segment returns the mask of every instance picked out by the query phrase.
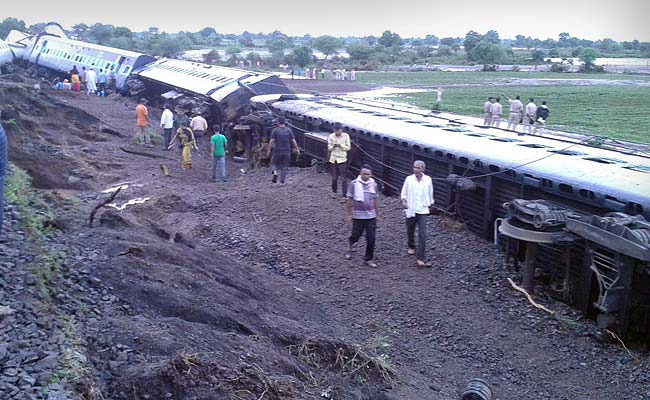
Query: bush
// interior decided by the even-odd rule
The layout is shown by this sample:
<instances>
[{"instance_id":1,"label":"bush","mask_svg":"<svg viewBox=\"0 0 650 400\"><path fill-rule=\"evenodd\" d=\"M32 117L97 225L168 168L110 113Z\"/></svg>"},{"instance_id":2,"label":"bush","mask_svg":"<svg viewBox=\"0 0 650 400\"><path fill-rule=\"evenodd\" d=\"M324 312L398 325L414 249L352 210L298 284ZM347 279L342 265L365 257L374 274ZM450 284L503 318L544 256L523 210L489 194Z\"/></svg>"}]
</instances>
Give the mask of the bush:
<instances>
[{"instance_id":1,"label":"bush","mask_svg":"<svg viewBox=\"0 0 650 400\"><path fill-rule=\"evenodd\" d=\"M569 70L567 65L558 63L553 63L550 68L550 72L568 72Z\"/></svg>"}]
</instances>

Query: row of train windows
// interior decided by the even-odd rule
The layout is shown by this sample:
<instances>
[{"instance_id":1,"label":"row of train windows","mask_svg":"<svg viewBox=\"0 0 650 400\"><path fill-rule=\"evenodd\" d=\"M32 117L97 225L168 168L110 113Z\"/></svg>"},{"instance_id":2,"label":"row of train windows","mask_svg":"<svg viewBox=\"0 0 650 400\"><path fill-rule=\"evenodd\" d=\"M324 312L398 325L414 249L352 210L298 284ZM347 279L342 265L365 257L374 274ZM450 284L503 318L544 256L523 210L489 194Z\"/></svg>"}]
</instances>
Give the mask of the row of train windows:
<instances>
[{"instance_id":1,"label":"row of train windows","mask_svg":"<svg viewBox=\"0 0 650 400\"><path fill-rule=\"evenodd\" d=\"M226 81L231 79L227 77L223 77L215 75L197 71L192 70L192 69L162 65L160 65L161 68L169 70L175 72L183 73L183 74L192 76L200 78L209 79L217 82L221 82Z\"/></svg>"},{"instance_id":2,"label":"row of train windows","mask_svg":"<svg viewBox=\"0 0 650 400\"><path fill-rule=\"evenodd\" d=\"M45 53L61 59L69 60L73 62L83 64L102 69L106 69L106 71L114 71L117 65L103 60L87 56L81 56L66 52L62 50L47 48L45 51ZM127 74L130 70L130 66L126 65L122 70L121 74Z\"/></svg>"}]
</instances>

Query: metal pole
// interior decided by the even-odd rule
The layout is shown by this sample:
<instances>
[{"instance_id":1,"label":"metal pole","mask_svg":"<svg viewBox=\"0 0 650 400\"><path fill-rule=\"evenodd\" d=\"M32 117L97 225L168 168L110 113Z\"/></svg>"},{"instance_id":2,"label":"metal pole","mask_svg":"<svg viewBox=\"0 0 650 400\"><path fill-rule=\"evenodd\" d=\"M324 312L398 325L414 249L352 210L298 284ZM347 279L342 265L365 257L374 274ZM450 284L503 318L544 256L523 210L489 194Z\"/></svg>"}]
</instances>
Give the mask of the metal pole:
<instances>
[{"instance_id":1,"label":"metal pole","mask_svg":"<svg viewBox=\"0 0 650 400\"><path fill-rule=\"evenodd\" d=\"M534 281L535 263L537 255L538 249L538 244L533 242L526 242L526 247L525 264L523 272L523 286L525 290L532 294L534 291Z\"/></svg>"}]
</instances>

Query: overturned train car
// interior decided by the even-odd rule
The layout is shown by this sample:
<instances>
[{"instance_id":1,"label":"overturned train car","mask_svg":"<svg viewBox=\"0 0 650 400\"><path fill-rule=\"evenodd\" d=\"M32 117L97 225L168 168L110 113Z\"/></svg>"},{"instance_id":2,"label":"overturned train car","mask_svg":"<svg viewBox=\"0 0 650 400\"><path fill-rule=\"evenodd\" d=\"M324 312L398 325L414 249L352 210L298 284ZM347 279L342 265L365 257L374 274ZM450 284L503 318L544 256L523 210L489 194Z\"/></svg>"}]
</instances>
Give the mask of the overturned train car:
<instances>
[{"instance_id":1,"label":"overturned train car","mask_svg":"<svg viewBox=\"0 0 650 400\"><path fill-rule=\"evenodd\" d=\"M104 70L114 81L115 88L119 93L154 97L162 95L165 100L195 112L199 111L207 117L218 121L236 119L248 105L249 98L256 95L290 93L285 84L275 75L167 58L157 58L146 54L94 44L68 38L62 27L54 22L46 26L40 34L31 36L12 31L12 43L20 52L21 58L36 66L61 74L66 74L76 66L80 73L84 67Z\"/></svg>"},{"instance_id":2,"label":"overturned train car","mask_svg":"<svg viewBox=\"0 0 650 400\"><path fill-rule=\"evenodd\" d=\"M602 216L613 212L650 220L650 159L647 155L616 151L589 146L586 142L564 140L535 136L519 136L511 131L459 123L397 105L342 97L298 96L255 96L251 101L256 108L270 110L277 115L284 115L292 125L297 140L306 153L316 158L325 159L327 154L326 141L334 123L339 121L352 139L351 164L357 167L362 163L369 164L388 192L396 193L407 175L411 173L412 162L417 159L425 161L434 183L436 205L460 218L472 232L491 240L499 230L494 227L509 216L504 204L517 199L541 199L574 211L571 215ZM603 305L603 274L593 270L593 249L598 246L578 234L568 233L576 239L566 252L563 247L564 243L542 242L535 258L537 282L561 299L569 302L589 316L609 313ZM629 278L629 302L634 306L618 310L609 326L623 334L629 331L650 332L650 268L647 259L608 270L614 276L607 281L611 288L617 289L616 276L622 274ZM642 231L639 239L650 251L650 230L646 236ZM525 244L527 237L516 240ZM523 258L524 250L515 256ZM558 279L564 287L558 289ZM533 225L524 229L536 230Z\"/></svg>"}]
</instances>

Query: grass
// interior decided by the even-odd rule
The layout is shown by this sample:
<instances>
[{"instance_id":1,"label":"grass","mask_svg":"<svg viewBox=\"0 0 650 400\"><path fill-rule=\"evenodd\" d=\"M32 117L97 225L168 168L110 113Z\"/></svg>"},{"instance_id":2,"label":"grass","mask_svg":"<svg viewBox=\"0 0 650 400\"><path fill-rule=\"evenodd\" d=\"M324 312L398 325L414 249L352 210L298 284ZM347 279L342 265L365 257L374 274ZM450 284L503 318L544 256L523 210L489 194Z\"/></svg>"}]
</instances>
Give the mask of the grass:
<instances>
[{"instance_id":1,"label":"grass","mask_svg":"<svg viewBox=\"0 0 650 400\"><path fill-rule=\"evenodd\" d=\"M356 76L358 82L376 85L418 86L422 85L434 87L438 85L454 85L492 83L506 82L516 79L556 79L571 80L580 79L603 80L631 80L650 81L650 76L637 74L617 74L613 73L595 74L573 73L531 72L514 72L510 71L496 72L481 72L477 71L461 72L429 71L431 72L358 72Z\"/></svg>"},{"instance_id":2,"label":"grass","mask_svg":"<svg viewBox=\"0 0 650 400\"><path fill-rule=\"evenodd\" d=\"M513 98L518 94L525 103L529 97L534 97L538 105L545 99L551 111L548 123L549 128L585 134L601 135L611 138L646 143L650 143L650 91L648 87L625 85L597 84L588 86L566 85L523 85L513 86L505 84L514 78L527 79L576 79L615 80L628 79L648 81L650 76L617 74L596 74L505 72L489 73L477 72L421 72L403 73L363 73L357 75L359 81L376 84L405 86L416 85L453 85L444 88L442 111L465 115L482 116L482 105L488 96L501 96L505 94ZM435 102L436 92L425 92L401 95L395 99L424 108L430 109ZM508 101L502 98L504 111L502 116L507 119ZM476 84L485 86L468 86Z\"/></svg>"}]
</instances>

